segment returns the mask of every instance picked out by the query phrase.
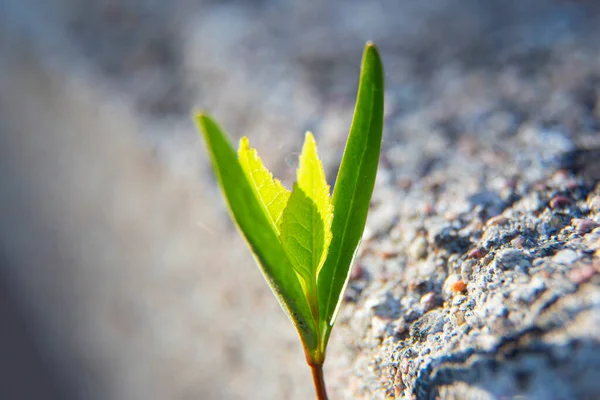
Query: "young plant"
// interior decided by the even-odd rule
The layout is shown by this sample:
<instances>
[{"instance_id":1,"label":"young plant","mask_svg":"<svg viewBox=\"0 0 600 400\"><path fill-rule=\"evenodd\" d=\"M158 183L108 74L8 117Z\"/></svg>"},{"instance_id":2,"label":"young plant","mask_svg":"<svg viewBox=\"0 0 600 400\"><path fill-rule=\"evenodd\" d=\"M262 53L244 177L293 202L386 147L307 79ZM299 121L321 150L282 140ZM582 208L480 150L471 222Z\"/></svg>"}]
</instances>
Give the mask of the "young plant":
<instances>
[{"instance_id":1,"label":"young plant","mask_svg":"<svg viewBox=\"0 0 600 400\"><path fill-rule=\"evenodd\" d=\"M367 43L363 55L357 98L353 120L332 197L312 134L307 131L299 162L296 181L291 192L272 176L246 138L242 137L236 154L225 133L212 118L202 113L195 115L196 126L203 134L219 184L227 201L232 218L238 226L266 280L284 311L294 324L303 345L307 362L311 368L318 399L327 399L322 369L327 345L349 276L351 265L363 233L375 180L382 138L383 118L383 68L377 49L372 43Z\"/></svg>"}]
</instances>

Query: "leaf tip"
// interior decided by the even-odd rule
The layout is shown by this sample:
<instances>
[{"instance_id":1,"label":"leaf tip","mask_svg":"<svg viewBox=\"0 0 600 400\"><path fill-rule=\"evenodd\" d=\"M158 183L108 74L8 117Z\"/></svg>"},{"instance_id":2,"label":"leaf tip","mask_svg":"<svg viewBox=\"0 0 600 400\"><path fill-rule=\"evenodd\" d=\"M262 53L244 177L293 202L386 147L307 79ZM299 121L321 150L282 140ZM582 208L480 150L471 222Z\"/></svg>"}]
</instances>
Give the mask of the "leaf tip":
<instances>
[{"instance_id":1,"label":"leaf tip","mask_svg":"<svg viewBox=\"0 0 600 400\"><path fill-rule=\"evenodd\" d=\"M208 115L206 114L204 110L194 110L193 113L193 118L196 122L200 123L205 120L207 119Z\"/></svg>"},{"instance_id":2,"label":"leaf tip","mask_svg":"<svg viewBox=\"0 0 600 400\"><path fill-rule=\"evenodd\" d=\"M379 52L378 48L372 41L368 41L365 46L364 53L366 54L368 53L373 54L377 56L378 59L379 57Z\"/></svg>"},{"instance_id":3,"label":"leaf tip","mask_svg":"<svg viewBox=\"0 0 600 400\"><path fill-rule=\"evenodd\" d=\"M238 149L238 153L242 151L246 151L250 149L249 140L247 136L243 136L240 140Z\"/></svg>"},{"instance_id":4,"label":"leaf tip","mask_svg":"<svg viewBox=\"0 0 600 400\"><path fill-rule=\"evenodd\" d=\"M316 142L314 136L311 131L306 131L305 136L305 143L309 143L312 145L316 145Z\"/></svg>"},{"instance_id":5,"label":"leaf tip","mask_svg":"<svg viewBox=\"0 0 600 400\"><path fill-rule=\"evenodd\" d=\"M193 120L197 130L201 133L206 133L206 128L207 116L202 110L198 110L193 112Z\"/></svg>"}]
</instances>

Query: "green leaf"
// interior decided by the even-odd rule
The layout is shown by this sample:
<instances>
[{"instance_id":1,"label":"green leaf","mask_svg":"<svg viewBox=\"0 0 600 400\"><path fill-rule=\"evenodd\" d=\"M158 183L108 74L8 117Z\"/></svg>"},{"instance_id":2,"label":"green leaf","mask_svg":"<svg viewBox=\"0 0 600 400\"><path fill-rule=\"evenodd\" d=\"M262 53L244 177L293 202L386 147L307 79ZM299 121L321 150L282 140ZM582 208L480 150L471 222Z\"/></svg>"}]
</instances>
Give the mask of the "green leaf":
<instances>
[{"instance_id":1,"label":"green leaf","mask_svg":"<svg viewBox=\"0 0 600 400\"><path fill-rule=\"evenodd\" d=\"M308 303L305 297L299 280L279 240L278 235L273 225L271 216L265 209L264 204L257 195L255 187L250 181L225 134L213 119L203 114L196 114L195 119L198 129L203 133L217 178L219 184L228 204L230 213L248 244L265 278L278 300L282 308L293 322L306 349L313 352L318 342L315 323Z\"/></svg>"},{"instance_id":2,"label":"green leaf","mask_svg":"<svg viewBox=\"0 0 600 400\"><path fill-rule=\"evenodd\" d=\"M280 239L285 250L295 269L303 279L304 288L310 300L310 292L316 289L317 276L325 260L328 248L331 241L331 226L333 215L329 186L326 181L325 174L317 152L316 143L312 134L307 131L303 148L299 160L299 167L297 171L297 181L294 187L287 207L283 213Z\"/></svg>"},{"instance_id":3,"label":"green leaf","mask_svg":"<svg viewBox=\"0 0 600 400\"><path fill-rule=\"evenodd\" d=\"M257 152L254 148L250 148L248 137L243 137L240 142L238 153L240 163L246 175L269 218L275 230L279 233L279 226L282 214L290 196L290 192L284 187L278 179L274 179L271 172L265 167Z\"/></svg>"},{"instance_id":4,"label":"green leaf","mask_svg":"<svg viewBox=\"0 0 600 400\"><path fill-rule=\"evenodd\" d=\"M333 197L334 216L332 226L332 239L326 260L318 279L318 290L320 309L320 349L324 353L341 301L342 294L348 281L351 265L364 230L369 205L375 181L382 139L384 79L382 64L376 48L372 43L368 43L364 51L357 100L350 132L336 181Z\"/></svg>"},{"instance_id":5,"label":"green leaf","mask_svg":"<svg viewBox=\"0 0 600 400\"><path fill-rule=\"evenodd\" d=\"M321 376L326 347L349 275L351 266L363 233L376 175L381 145L383 122L383 68L377 50L373 44L368 43L364 50L355 112L332 198L329 195L329 189L312 134L307 133L301 156L296 183L291 193L268 171L255 150L251 148L247 137L241 140L237 157L226 136L212 119L200 113L195 119L207 143L219 184L226 198L231 215L248 244L263 274L284 310L294 323L303 343L307 361L311 366L319 398L327 398Z\"/></svg>"}]
</instances>

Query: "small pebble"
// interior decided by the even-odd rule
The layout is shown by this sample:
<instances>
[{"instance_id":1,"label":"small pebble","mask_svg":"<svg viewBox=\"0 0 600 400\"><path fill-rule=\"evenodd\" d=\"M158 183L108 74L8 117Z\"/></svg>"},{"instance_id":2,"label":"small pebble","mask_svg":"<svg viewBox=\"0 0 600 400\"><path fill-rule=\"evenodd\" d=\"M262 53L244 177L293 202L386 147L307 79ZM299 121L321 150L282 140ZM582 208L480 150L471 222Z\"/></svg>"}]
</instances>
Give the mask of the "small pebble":
<instances>
[{"instance_id":1,"label":"small pebble","mask_svg":"<svg viewBox=\"0 0 600 400\"><path fill-rule=\"evenodd\" d=\"M553 174L553 178L559 180L564 180L568 178L569 176L568 172L567 171L563 169L559 169Z\"/></svg>"},{"instance_id":2,"label":"small pebble","mask_svg":"<svg viewBox=\"0 0 600 400\"><path fill-rule=\"evenodd\" d=\"M365 270L363 266L359 264L356 264L352 269L350 273L349 279L350 281L354 281L361 280L365 275Z\"/></svg>"},{"instance_id":3,"label":"small pebble","mask_svg":"<svg viewBox=\"0 0 600 400\"><path fill-rule=\"evenodd\" d=\"M453 283L451 286L452 291L459 293L461 292L465 292L467 288L467 287L464 281L462 279Z\"/></svg>"},{"instance_id":4,"label":"small pebble","mask_svg":"<svg viewBox=\"0 0 600 400\"><path fill-rule=\"evenodd\" d=\"M493 253L489 253L484 257L483 257L482 261L481 261L484 266L489 264L492 260L494 258L494 254Z\"/></svg>"},{"instance_id":5,"label":"small pebble","mask_svg":"<svg viewBox=\"0 0 600 400\"><path fill-rule=\"evenodd\" d=\"M550 208L554 209L564 207L570 204L571 204L571 200L567 196L561 195L557 195L550 200L549 204Z\"/></svg>"},{"instance_id":6,"label":"small pebble","mask_svg":"<svg viewBox=\"0 0 600 400\"><path fill-rule=\"evenodd\" d=\"M393 328L394 334L398 337L402 336L403 334L407 332L408 329L405 321L402 318L395 322L394 321Z\"/></svg>"},{"instance_id":7,"label":"small pebble","mask_svg":"<svg viewBox=\"0 0 600 400\"><path fill-rule=\"evenodd\" d=\"M436 269L436 265L434 261L432 260L426 260L421 264L418 272L419 276L423 278L423 280L425 280L431 277L434 273Z\"/></svg>"},{"instance_id":8,"label":"small pebble","mask_svg":"<svg viewBox=\"0 0 600 400\"><path fill-rule=\"evenodd\" d=\"M556 263L565 265L569 265L573 263L579 258L577 252L573 250L569 249L564 249L557 253L552 259Z\"/></svg>"},{"instance_id":9,"label":"small pebble","mask_svg":"<svg viewBox=\"0 0 600 400\"><path fill-rule=\"evenodd\" d=\"M502 215L498 215L496 216L491 218L486 222L486 226L488 227L505 224L508 220L508 218L506 216Z\"/></svg>"},{"instance_id":10,"label":"small pebble","mask_svg":"<svg viewBox=\"0 0 600 400\"><path fill-rule=\"evenodd\" d=\"M423 308L423 312L427 312L431 310L440 305L440 300L438 296L433 292L429 292L421 297L420 302Z\"/></svg>"},{"instance_id":11,"label":"small pebble","mask_svg":"<svg viewBox=\"0 0 600 400\"><path fill-rule=\"evenodd\" d=\"M378 253L380 255L382 259L387 260L395 257L399 254L398 253L394 251L384 250Z\"/></svg>"},{"instance_id":12,"label":"small pebble","mask_svg":"<svg viewBox=\"0 0 600 400\"><path fill-rule=\"evenodd\" d=\"M573 283L577 284L581 284L586 282L590 280L598 271L591 265L587 265L574 269L569 272L569 278Z\"/></svg>"},{"instance_id":13,"label":"small pebble","mask_svg":"<svg viewBox=\"0 0 600 400\"><path fill-rule=\"evenodd\" d=\"M443 287L443 294L445 299L450 298L454 296L455 292L453 289L453 285L457 282L461 280L461 276L458 274L452 274L448 276L444 282Z\"/></svg>"},{"instance_id":14,"label":"small pebble","mask_svg":"<svg viewBox=\"0 0 600 400\"><path fill-rule=\"evenodd\" d=\"M422 214L425 216L430 216L434 214L435 213L435 209L433 205L429 203L428 203L424 205L422 209Z\"/></svg>"},{"instance_id":15,"label":"small pebble","mask_svg":"<svg viewBox=\"0 0 600 400\"><path fill-rule=\"evenodd\" d=\"M487 253L488 252L484 249L479 247L472 250L468 253L468 257L471 258L480 258L484 257Z\"/></svg>"},{"instance_id":16,"label":"small pebble","mask_svg":"<svg viewBox=\"0 0 600 400\"><path fill-rule=\"evenodd\" d=\"M422 236L418 236L413 242L409 249L410 256L418 260L423 259L427 257L428 249L428 243L426 238Z\"/></svg>"},{"instance_id":17,"label":"small pebble","mask_svg":"<svg viewBox=\"0 0 600 400\"><path fill-rule=\"evenodd\" d=\"M598 227L600 224L592 220L588 219L574 219L574 224L576 228L576 232L580 235L581 235L585 234Z\"/></svg>"},{"instance_id":18,"label":"small pebble","mask_svg":"<svg viewBox=\"0 0 600 400\"><path fill-rule=\"evenodd\" d=\"M458 214L454 211L446 211L444 214L444 218L448 221L452 221L458 218Z\"/></svg>"},{"instance_id":19,"label":"small pebble","mask_svg":"<svg viewBox=\"0 0 600 400\"><path fill-rule=\"evenodd\" d=\"M588 204L590 210L596 212L600 212L600 196L594 196L589 199Z\"/></svg>"},{"instance_id":20,"label":"small pebble","mask_svg":"<svg viewBox=\"0 0 600 400\"><path fill-rule=\"evenodd\" d=\"M517 248L522 248L526 240L522 235L518 235L518 236L511 240L511 245Z\"/></svg>"}]
</instances>

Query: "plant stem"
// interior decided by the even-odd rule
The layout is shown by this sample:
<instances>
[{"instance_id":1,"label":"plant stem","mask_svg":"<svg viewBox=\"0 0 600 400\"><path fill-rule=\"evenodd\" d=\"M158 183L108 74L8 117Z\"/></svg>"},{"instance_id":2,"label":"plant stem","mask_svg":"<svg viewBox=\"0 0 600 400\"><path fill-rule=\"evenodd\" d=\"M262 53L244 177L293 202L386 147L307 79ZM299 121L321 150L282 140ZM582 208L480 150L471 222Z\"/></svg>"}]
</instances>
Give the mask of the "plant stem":
<instances>
[{"instance_id":1,"label":"plant stem","mask_svg":"<svg viewBox=\"0 0 600 400\"><path fill-rule=\"evenodd\" d=\"M313 379L317 396L317 400L328 400L328 396L327 396L323 373L323 364L311 364L310 367L311 367Z\"/></svg>"}]
</instances>

